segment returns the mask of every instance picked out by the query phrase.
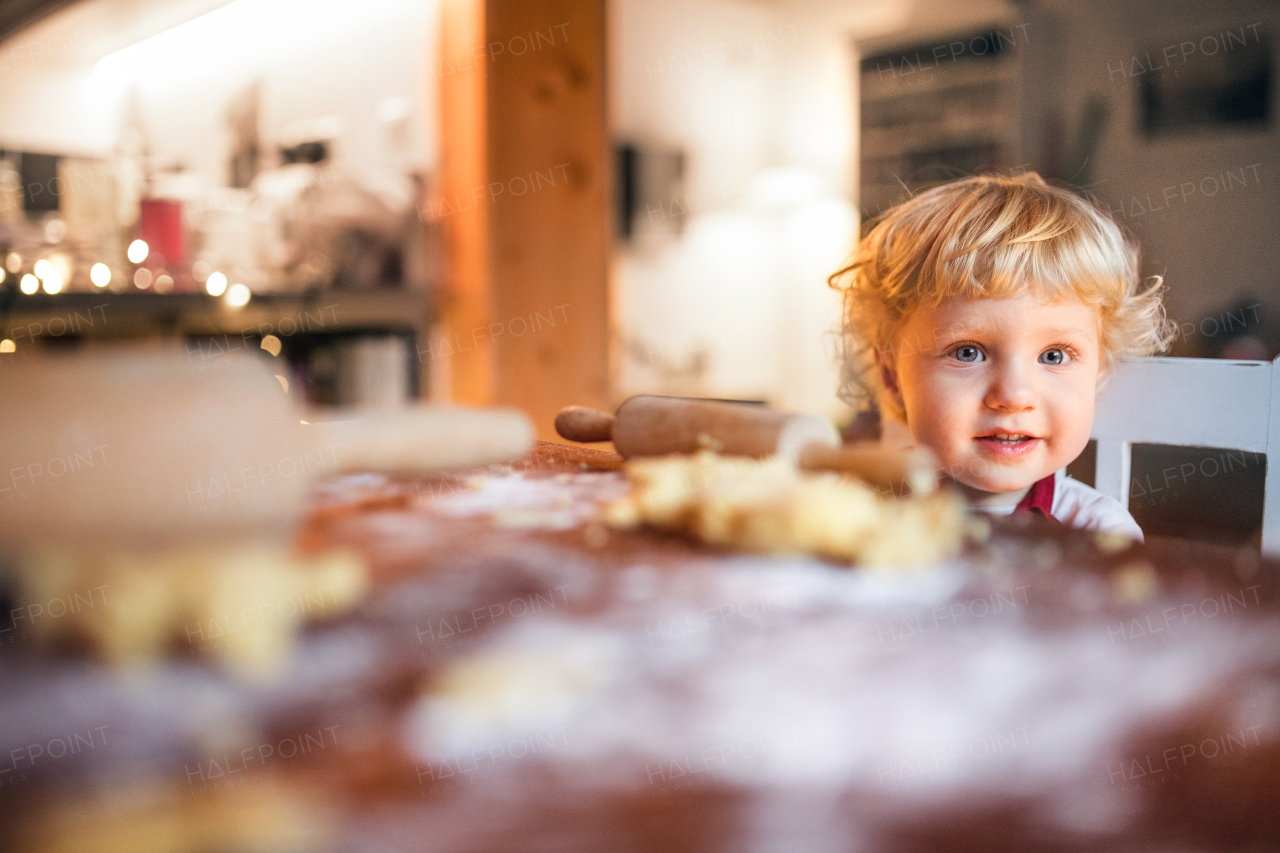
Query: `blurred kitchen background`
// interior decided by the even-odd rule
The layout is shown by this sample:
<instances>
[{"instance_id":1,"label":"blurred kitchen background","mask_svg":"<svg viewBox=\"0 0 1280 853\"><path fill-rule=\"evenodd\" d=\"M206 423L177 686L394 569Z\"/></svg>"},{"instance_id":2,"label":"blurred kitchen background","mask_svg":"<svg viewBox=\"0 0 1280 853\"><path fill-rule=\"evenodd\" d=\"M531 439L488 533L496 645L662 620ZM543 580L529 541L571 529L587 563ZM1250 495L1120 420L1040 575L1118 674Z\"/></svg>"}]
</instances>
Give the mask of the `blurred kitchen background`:
<instances>
[{"instance_id":1,"label":"blurred kitchen background","mask_svg":"<svg viewBox=\"0 0 1280 853\"><path fill-rule=\"evenodd\" d=\"M287 393L317 404L393 405L411 398L517 406L532 412L545 439L555 410L570 403L609 406L638 391L755 400L853 419L835 394L838 299L824 283L853 248L861 223L920 186L986 169L1034 169L1097 198L1141 241L1145 273L1165 276L1169 314L1181 324L1174 355L1269 359L1280 353L1280 147L1275 117L1277 4L1260 0L440 0L8 0L0 10L0 351L12 359L42 347L91 347L118 338L178 339L198 370L244 349L272 362ZM1250 517L1261 498L1263 457L1252 455L1207 486ZM1166 480L1161 489L1134 489L1134 515L1160 510L1174 527L1204 514ZM1181 464L1177 449L1136 449L1135 471Z\"/></svg>"}]
</instances>

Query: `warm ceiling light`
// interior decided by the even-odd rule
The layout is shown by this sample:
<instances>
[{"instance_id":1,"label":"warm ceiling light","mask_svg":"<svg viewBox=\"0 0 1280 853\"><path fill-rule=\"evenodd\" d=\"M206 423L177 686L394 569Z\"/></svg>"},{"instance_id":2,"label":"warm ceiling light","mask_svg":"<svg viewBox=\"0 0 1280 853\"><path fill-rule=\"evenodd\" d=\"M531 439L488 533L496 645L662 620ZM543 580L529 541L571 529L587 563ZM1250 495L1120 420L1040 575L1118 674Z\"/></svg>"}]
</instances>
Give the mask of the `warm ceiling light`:
<instances>
[{"instance_id":1,"label":"warm ceiling light","mask_svg":"<svg viewBox=\"0 0 1280 853\"><path fill-rule=\"evenodd\" d=\"M24 275L20 281L20 289L25 294L32 294L36 293L40 285L39 280L33 275L28 273Z\"/></svg>"},{"instance_id":2,"label":"warm ceiling light","mask_svg":"<svg viewBox=\"0 0 1280 853\"><path fill-rule=\"evenodd\" d=\"M103 263L99 262L94 264L91 268L90 273L90 280L95 286L100 288L106 286L110 283L112 275L109 267Z\"/></svg>"},{"instance_id":3,"label":"warm ceiling light","mask_svg":"<svg viewBox=\"0 0 1280 853\"><path fill-rule=\"evenodd\" d=\"M146 259L150 252L148 244L143 239L135 239L129 246L127 250L127 257L129 261L136 264L141 263Z\"/></svg>"},{"instance_id":4,"label":"warm ceiling light","mask_svg":"<svg viewBox=\"0 0 1280 853\"><path fill-rule=\"evenodd\" d=\"M33 268L33 272L38 278L43 279L47 278L54 268L52 264L46 259L43 258L36 261Z\"/></svg>"},{"instance_id":5,"label":"warm ceiling light","mask_svg":"<svg viewBox=\"0 0 1280 853\"><path fill-rule=\"evenodd\" d=\"M47 275L43 277L43 287L46 293L51 294L56 294L62 291L64 283L62 276L56 269L50 267Z\"/></svg>"},{"instance_id":6,"label":"warm ceiling light","mask_svg":"<svg viewBox=\"0 0 1280 853\"><path fill-rule=\"evenodd\" d=\"M282 349L282 344L278 337L272 334L269 334L261 340L261 348L269 353L274 357L278 357Z\"/></svg>"},{"instance_id":7,"label":"warm ceiling light","mask_svg":"<svg viewBox=\"0 0 1280 853\"><path fill-rule=\"evenodd\" d=\"M206 292L210 295L215 297L220 296L226 291L228 282L225 274L218 272L213 272L207 278L205 284Z\"/></svg>"}]
</instances>

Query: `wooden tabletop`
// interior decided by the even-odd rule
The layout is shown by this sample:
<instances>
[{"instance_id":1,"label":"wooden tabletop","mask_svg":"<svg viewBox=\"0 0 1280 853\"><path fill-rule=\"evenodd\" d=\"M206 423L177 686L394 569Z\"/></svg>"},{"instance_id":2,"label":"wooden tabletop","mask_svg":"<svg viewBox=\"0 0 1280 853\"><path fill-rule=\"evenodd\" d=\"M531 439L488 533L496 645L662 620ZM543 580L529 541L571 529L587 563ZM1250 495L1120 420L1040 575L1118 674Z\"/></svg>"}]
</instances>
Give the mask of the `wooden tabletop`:
<instances>
[{"instance_id":1,"label":"wooden tabletop","mask_svg":"<svg viewBox=\"0 0 1280 853\"><path fill-rule=\"evenodd\" d=\"M1092 850L1268 847L1280 837L1271 795L1280 779L1280 634L1274 566L1235 557L1225 564L1181 564L1135 547L1109 551L1090 535L1013 518L947 565L898 574L792 555L772 557L715 551L659 532L609 530L595 519L595 507L627 489L616 455L540 443L528 457L505 466L428 478L347 475L321 483L299 542L305 552L352 548L366 559L375 583L347 616L307 628L285 672L269 683L249 684L212 669L194 647L138 679L15 643L0 654L0 755L20 756L0 791L0 804L40 850L73 849L75 841L136 838L139 826L179 826L173 849L197 849L199 830L224 838L231 825L257 826L268 841L284 833L302 849L437 850L1039 849ZM101 743L52 760L57 738L97 727Z\"/></svg>"}]
</instances>

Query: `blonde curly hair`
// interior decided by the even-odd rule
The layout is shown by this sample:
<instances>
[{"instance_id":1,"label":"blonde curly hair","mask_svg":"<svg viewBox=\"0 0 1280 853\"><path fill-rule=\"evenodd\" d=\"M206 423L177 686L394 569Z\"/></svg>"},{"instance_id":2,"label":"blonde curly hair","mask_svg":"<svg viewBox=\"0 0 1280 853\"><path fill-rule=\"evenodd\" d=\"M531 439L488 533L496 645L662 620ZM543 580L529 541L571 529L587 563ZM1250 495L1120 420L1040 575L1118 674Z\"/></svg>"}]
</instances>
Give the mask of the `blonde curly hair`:
<instances>
[{"instance_id":1,"label":"blonde curly hair","mask_svg":"<svg viewBox=\"0 0 1280 853\"><path fill-rule=\"evenodd\" d=\"M1138 247L1107 214L1067 189L1048 185L1037 173L1029 172L1014 176L981 175L950 182L918 194L887 211L862 238L851 263L829 277L828 283L843 294L841 397L858 409L875 399L882 413L905 422L905 414L883 386L877 362L892 352L893 340L914 310L922 304L936 305L948 298L1013 298L1029 292L1049 302L1078 298L1100 310L1101 349L1099 387L1111 372L1116 358L1149 355L1165 350L1176 335L1176 325L1166 317L1162 302L1162 277L1140 281Z\"/></svg>"}]
</instances>

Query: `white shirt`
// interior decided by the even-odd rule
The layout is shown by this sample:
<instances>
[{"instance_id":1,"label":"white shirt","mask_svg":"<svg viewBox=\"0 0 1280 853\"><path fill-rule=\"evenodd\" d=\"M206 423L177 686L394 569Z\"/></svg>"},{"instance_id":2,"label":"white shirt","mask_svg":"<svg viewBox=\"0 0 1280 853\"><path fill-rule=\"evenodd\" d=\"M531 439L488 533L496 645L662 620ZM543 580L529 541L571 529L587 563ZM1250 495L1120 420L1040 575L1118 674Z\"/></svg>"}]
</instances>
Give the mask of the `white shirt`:
<instances>
[{"instance_id":1,"label":"white shirt","mask_svg":"<svg viewBox=\"0 0 1280 853\"><path fill-rule=\"evenodd\" d=\"M1072 528L1120 533L1141 542L1144 538L1141 529L1128 511L1115 499L1102 493L1067 475L1063 469L1055 472L1054 493L1051 515L1062 524ZM1013 513L1015 505L990 507L974 507L989 514L1008 515Z\"/></svg>"}]
</instances>

